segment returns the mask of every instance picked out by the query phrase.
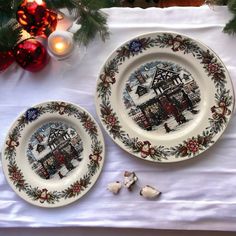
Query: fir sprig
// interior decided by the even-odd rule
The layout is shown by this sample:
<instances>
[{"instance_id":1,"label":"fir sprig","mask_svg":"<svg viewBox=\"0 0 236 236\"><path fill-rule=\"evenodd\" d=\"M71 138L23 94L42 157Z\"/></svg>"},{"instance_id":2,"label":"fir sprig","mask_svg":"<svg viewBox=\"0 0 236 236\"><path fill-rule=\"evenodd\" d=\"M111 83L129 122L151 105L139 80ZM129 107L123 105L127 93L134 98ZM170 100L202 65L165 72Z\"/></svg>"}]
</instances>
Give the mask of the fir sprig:
<instances>
[{"instance_id":1,"label":"fir sprig","mask_svg":"<svg viewBox=\"0 0 236 236\"><path fill-rule=\"evenodd\" d=\"M0 52L5 52L13 49L14 47L21 38L22 36L22 28L15 20L11 21L7 24L0 28Z\"/></svg>"},{"instance_id":2,"label":"fir sprig","mask_svg":"<svg viewBox=\"0 0 236 236\"><path fill-rule=\"evenodd\" d=\"M105 14L98 9L111 7L118 6L119 2L118 0L61 0L46 0L47 6L52 9L66 8L70 12L72 13L74 17L78 19L76 23L81 24L81 28L74 34L74 39L77 41L86 45L88 44L90 40L94 39L97 33L98 33L103 41L108 38L109 34L108 28L106 22L107 18Z\"/></svg>"},{"instance_id":3,"label":"fir sprig","mask_svg":"<svg viewBox=\"0 0 236 236\"><path fill-rule=\"evenodd\" d=\"M236 0L207 0L206 2L211 5L227 5L229 10L234 14L234 16L226 25L223 30L223 32L230 34L236 34Z\"/></svg>"},{"instance_id":4,"label":"fir sprig","mask_svg":"<svg viewBox=\"0 0 236 236\"><path fill-rule=\"evenodd\" d=\"M98 0L100 1L96 0L73 0L77 2L81 2L81 4L85 6L89 9L94 10L98 10L102 8L108 8L112 7L117 6L119 5L119 1L115 0Z\"/></svg>"},{"instance_id":5,"label":"fir sprig","mask_svg":"<svg viewBox=\"0 0 236 236\"><path fill-rule=\"evenodd\" d=\"M225 33L232 34L236 34L236 15L234 18L227 23L223 30Z\"/></svg>"},{"instance_id":6,"label":"fir sprig","mask_svg":"<svg viewBox=\"0 0 236 236\"><path fill-rule=\"evenodd\" d=\"M16 11L18 6L21 2L22 1L12 0L0 0L0 26L1 28L4 24L8 23L11 19L16 17Z\"/></svg>"},{"instance_id":7,"label":"fir sprig","mask_svg":"<svg viewBox=\"0 0 236 236\"><path fill-rule=\"evenodd\" d=\"M54 11L58 11L63 8L67 9L77 21L76 23L81 24L81 28L74 34L74 39L77 41L86 45L95 37L98 32L103 41L108 38L109 34L108 28L106 23L107 17L100 9L110 7L117 6L120 0L44 0L48 8ZM11 50L17 43L21 37L22 28L17 24L16 19L16 13L19 6L24 0L0 0L0 50L3 51Z\"/></svg>"},{"instance_id":8,"label":"fir sprig","mask_svg":"<svg viewBox=\"0 0 236 236\"><path fill-rule=\"evenodd\" d=\"M234 14L236 14L236 1L235 0L232 0L228 1L228 7L230 11Z\"/></svg>"},{"instance_id":9,"label":"fir sprig","mask_svg":"<svg viewBox=\"0 0 236 236\"><path fill-rule=\"evenodd\" d=\"M104 13L100 12L93 12L91 11L86 13L85 12L81 12L81 17L79 21L80 21L81 27L74 35L74 39L86 45L88 44L90 39L94 39L98 32L103 41L109 37L109 34L108 29L106 23L106 17Z\"/></svg>"},{"instance_id":10,"label":"fir sprig","mask_svg":"<svg viewBox=\"0 0 236 236\"><path fill-rule=\"evenodd\" d=\"M55 9L53 10L65 8L70 11L71 11L76 7L74 3L73 4L73 0L45 0L45 2L48 8L51 9Z\"/></svg>"}]
</instances>

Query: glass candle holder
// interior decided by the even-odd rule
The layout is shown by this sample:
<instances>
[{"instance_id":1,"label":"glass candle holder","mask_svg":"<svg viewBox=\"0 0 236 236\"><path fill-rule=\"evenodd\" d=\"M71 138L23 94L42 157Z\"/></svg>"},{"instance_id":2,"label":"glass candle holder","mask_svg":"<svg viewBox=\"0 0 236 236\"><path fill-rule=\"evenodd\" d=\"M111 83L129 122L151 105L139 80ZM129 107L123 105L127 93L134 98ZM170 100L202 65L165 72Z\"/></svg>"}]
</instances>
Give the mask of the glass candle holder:
<instances>
[{"instance_id":1,"label":"glass candle holder","mask_svg":"<svg viewBox=\"0 0 236 236\"><path fill-rule=\"evenodd\" d=\"M51 34L50 35L48 39L48 50L51 56L59 60L63 60L66 59L71 56L74 49L74 45L73 34L67 31L56 31Z\"/></svg>"}]
</instances>

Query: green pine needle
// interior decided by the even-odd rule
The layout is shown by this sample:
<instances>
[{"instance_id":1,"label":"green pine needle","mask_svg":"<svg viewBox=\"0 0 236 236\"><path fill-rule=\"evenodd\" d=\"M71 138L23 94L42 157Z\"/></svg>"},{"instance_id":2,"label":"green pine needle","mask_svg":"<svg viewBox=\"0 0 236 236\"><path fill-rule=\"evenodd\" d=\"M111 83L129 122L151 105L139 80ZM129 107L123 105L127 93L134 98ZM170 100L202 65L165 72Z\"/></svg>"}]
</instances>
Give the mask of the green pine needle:
<instances>
[{"instance_id":1,"label":"green pine needle","mask_svg":"<svg viewBox=\"0 0 236 236\"><path fill-rule=\"evenodd\" d=\"M0 52L3 52L8 51L13 49L21 38L22 36L22 28L20 27L16 21L13 21L9 23L0 28Z\"/></svg>"},{"instance_id":2,"label":"green pine needle","mask_svg":"<svg viewBox=\"0 0 236 236\"><path fill-rule=\"evenodd\" d=\"M107 19L105 14L104 14L98 9L117 6L120 1L118 0L43 0L46 2L47 8L54 10L59 10L65 7L75 18L79 18L78 23L82 25L79 31L75 33L74 37L76 41L83 43L86 45L88 44L90 40L94 39L98 32L103 41L108 38L109 34L106 22ZM11 50L17 43L21 37L22 28L15 23L17 7L21 4L23 0L0 0L0 50L2 51ZM14 19L14 23L8 23L13 21ZM50 33L49 31L46 32Z\"/></svg>"},{"instance_id":3,"label":"green pine needle","mask_svg":"<svg viewBox=\"0 0 236 236\"><path fill-rule=\"evenodd\" d=\"M108 8L116 6L118 6L119 1L115 0L75 0L78 4L80 1L83 5L89 9L94 10L98 10L102 8Z\"/></svg>"},{"instance_id":4,"label":"green pine needle","mask_svg":"<svg viewBox=\"0 0 236 236\"><path fill-rule=\"evenodd\" d=\"M43 0L45 1L48 8L51 9L55 9L53 10L65 8L69 10L70 11L76 7L73 3L73 0Z\"/></svg>"},{"instance_id":5,"label":"green pine needle","mask_svg":"<svg viewBox=\"0 0 236 236\"><path fill-rule=\"evenodd\" d=\"M228 22L225 26L223 30L224 33L232 34L236 34L236 0L207 0L206 3L212 5L227 5L229 10L234 14L234 15L233 19Z\"/></svg>"},{"instance_id":6,"label":"green pine needle","mask_svg":"<svg viewBox=\"0 0 236 236\"><path fill-rule=\"evenodd\" d=\"M0 0L0 27L7 23L8 22L13 18L14 20L16 17L16 11L18 7L21 2L22 1L12 0Z\"/></svg>"},{"instance_id":7,"label":"green pine needle","mask_svg":"<svg viewBox=\"0 0 236 236\"><path fill-rule=\"evenodd\" d=\"M98 32L103 41L108 38L109 34L108 29L106 23L106 17L103 13L99 11L95 11L91 12L90 11L88 12L81 12L80 21L81 27L74 35L74 39L77 41L81 42L85 45L87 45L92 38L93 40Z\"/></svg>"},{"instance_id":8,"label":"green pine needle","mask_svg":"<svg viewBox=\"0 0 236 236\"><path fill-rule=\"evenodd\" d=\"M86 45L88 44L90 40L94 39L98 32L103 41L108 38L109 34L108 29L106 23L106 15L99 11L99 9L117 6L119 2L118 0L45 0L48 8L54 9L67 8L74 17L79 19L78 23L81 24L81 28L74 35L75 40L82 43Z\"/></svg>"},{"instance_id":9,"label":"green pine needle","mask_svg":"<svg viewBox=\"0 0 236 236\"><path fill-rule=\"evenodd\" d=\"M229 0L228 3L228 7L231 12L235 14L236 14L236 0Z\"/></svg>"},{"instance_id":10,"label":"green pine needle","mask_svg":"<svg viewBox=\"0 0 236 236\"><path fill-rule=\"evenodd\" d=\"M228 1L229 0L206 0L206 4L213 5L227 5Z\"/></svg>"},{"instance_id":11,"label":"green pine needle","mask_svg":"<svg viewBox=\"0 0 236 236\"><path fill-rule=\"evenodd\" d=\"M233 19L228 22L223 30L225 33L231 34L235 34L236 32L236 15Z\"/></svg>"}]
</instances>

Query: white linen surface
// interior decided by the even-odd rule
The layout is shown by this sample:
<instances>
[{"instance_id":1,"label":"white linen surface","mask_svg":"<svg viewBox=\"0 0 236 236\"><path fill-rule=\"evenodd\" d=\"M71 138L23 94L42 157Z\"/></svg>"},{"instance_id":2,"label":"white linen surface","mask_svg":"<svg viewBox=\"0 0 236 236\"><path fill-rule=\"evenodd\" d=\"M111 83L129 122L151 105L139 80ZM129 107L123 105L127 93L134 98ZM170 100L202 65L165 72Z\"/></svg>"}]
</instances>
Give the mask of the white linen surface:
<instances>
[{"instance_id":1,"label":"white linen surface","mask_svg":"<svg viewBox=\"0 0 236 236\"><path fill-rule=\"evenodd\" d=\"M54 209L44 209L33 206L24 201L11 189L1 171L0 176L0 227L62 227L73 226L146 228L163 229L190 229L213 230L236 230L236 144L236 121L234 116L232 121L223 136L212 148L196 158L181 163L167 164L155 164L146 162L133 157L119 148L104 131L106 146L106 159L103 171L98 181L88 194L77 202L65 207ZM72 65L70 69L62 63L51 60L50 64L41 72L34 74L24 71L20 68L10 70L0 74L0 131L0 143L3 144L5 136L12 123L21 111L39 102L56 99L74 102L85 108L94 115L96 119L94 99L96 80L101 67L107 58L121 43L140 34L155 31L173 31L185 34L201 41L213 49L220 57L228 69L234 83L236 87L236 38L222 33L223 26L232 16L225 7L210 9L206 6L198 8L182 8L176 7L164 9L149 8L145 10L137 8L133 9L116 8L103 10L109 14L110 39L104 44L98 38L89 45L87 52L80 64ZM139 189L137 185L131 193L123 188L119 195L114 196L105 189L109 182L122 180L124 170L135 171L139 178L139 185L142 186L147 184L158 187L163 193L158 200L151 201L143 199L139 194Z\"/></svg>"}]
</instances>

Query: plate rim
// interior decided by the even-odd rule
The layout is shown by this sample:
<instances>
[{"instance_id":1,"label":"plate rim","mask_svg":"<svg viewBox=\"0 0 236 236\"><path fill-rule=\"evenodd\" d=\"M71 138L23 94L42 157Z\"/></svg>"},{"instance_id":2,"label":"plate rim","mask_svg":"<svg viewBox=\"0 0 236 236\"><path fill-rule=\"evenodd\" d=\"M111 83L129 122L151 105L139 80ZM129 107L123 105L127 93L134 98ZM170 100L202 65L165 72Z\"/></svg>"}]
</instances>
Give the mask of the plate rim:
<instances>
[{"instance_id":1,"label":"plate rim","mask_svg":"<svg viewBox=\"0 0 236 236\"><path fill-rule=\"evenodd\" d=\"M225 132L231 121L235 110L235 92L231 76L225 64L215 51L200 40L179 32L173 31L149 31L149 32L138 34L129 38L129 39L121 43L109 54L104 62L101 67L96 81L95 99L95 104L97 115L102 126L105 131L115 144L119 146L123 150L129 154L133 157L146 161L154 163L163 164L174 163L183 161L187 161L197 157L210 149L221 137ZM220 133L216 134L216 138L213 144L198 153L186 158L182 159L180 157L174 159L172 155L172 161L165 161L155 160L148 158L142 158L137 152L137 154L125 147L124 143L119 139L115 139L110 133L106 126L102 120L100 108L100 103L99 102L100 98L98 95L98 90L97 90L100 78L100 75L104 72L104 68L111 59L113 59L115 54L116 54L117 50L126 45L132 41L146 36L146 37L156 35L161 35L168 34L176 36L180 35L184 38L189 39L194 42L204 47L210 51L217 59L222 66L223 64L223 69L225 70L226 80L229 84L230 90L232 94L232 102L230 106L232 108L231 113L228 117L228 120ZM136 135L140 138L140 136Z\"/></svg>"},{"instance_id":2,"label":"plate rim","mask_svg":"<svg viewBox=\"0 0 236 236\"><path fill-rule=\"evenodd\" d=\"M92 114L86 109L75 103L65 100L53 99L51 100L47 100L36 103L30 106L26 106L26 108L19 113L11 123L7 130L1 150L2 155L1 156L2 168L4 175L5 180L18 197L23 200L27 203L37 207L51 209L64 207L68 205L73 204L77 201L82 198L93 188L100 176L105 162L106 154L106 150L104 137L101 129L98 123ZM73 199L67 202L67 199L63 199L63 201L56 201L55 204L40 204L37 200L33 200L29 197L25 197L21 190L18 190L10 179L8 172L7 161L5 157L5 150L7 146L6 143L14 125L17 123L18 119L25 115L25 114L29 109L37 107L41 105L49 104L54 102L59 104L61 103L65 103L73 106L79 110L84 112L91 118L95 125L97 129L98 133L98 140L101 144L102 150L101 154L102 158L98 165L100 165L97 171L94 175L92 181L86 189L76 196L70 199ZM70 183L71 186L74 183ZM80 175L76 178L81 177ZM90 157L85 157L88 158Z\"/></svg>"}]
</instances>

